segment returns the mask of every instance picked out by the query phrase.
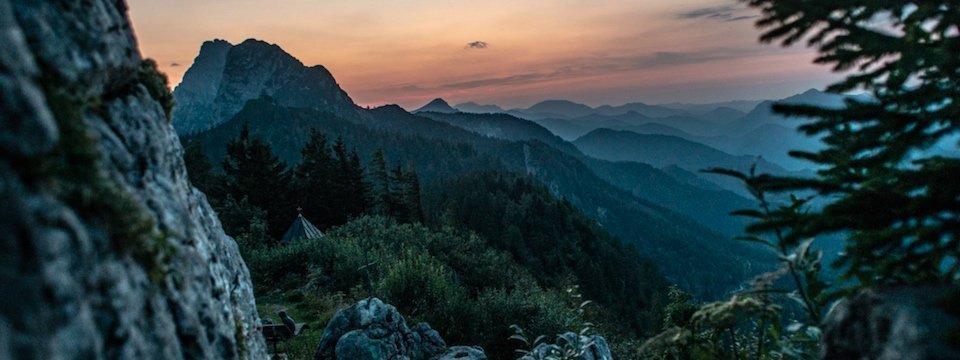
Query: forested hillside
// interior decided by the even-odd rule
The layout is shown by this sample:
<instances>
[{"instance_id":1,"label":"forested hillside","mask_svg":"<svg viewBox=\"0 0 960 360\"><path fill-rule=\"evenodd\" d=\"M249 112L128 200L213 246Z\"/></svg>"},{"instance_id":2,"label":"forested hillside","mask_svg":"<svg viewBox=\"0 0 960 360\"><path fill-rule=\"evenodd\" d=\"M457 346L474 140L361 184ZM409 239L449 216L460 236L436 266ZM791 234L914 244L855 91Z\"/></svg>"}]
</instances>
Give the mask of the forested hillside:
<instances>
[{"instance_id":1,"label":"forested hillside","mask_svg":"<svg viewBox=\"0 0 960 360\"><path fill-rule=\"evenodd\" d=\"M345 119L333 114L308 109L283 107L266 97L250 102L231 120L211 130L187 139L203 149L214 165L222 160L226 145L246 123L252 133L272 146L279 158L289 164L297 163L301 157L299 149L307 140L310 129L315 129L330 139L342 138L350 150L357 149L362 163L368 164L374 151L383 148L387 162L415 169L423 184L478 171L497 171L528 175L540 181L555 195L564 198L626 243L636 247L641 255L654 260L668 278L703 296L715 297L735 288L751 274L769 264L769 257L747 245L730 240L696 221L612 185L595 173L578 158L537 141L514 142L484 137L444 123L412 115L396 107L386 107L366 111L360 119ZM297 205L291 203L286 206L292 211Z\"/></svg>"},{"instance_id":2,"label":"forested hillside","mask_svg":"<svg viewBox=\"0 0 960 360\"><path fill-rule=\"evenodd\" d=\"M655 265L631 246L611 235L569 203L558 198L534 179L495 170L439 179L423 189L415 168L386 160L389 151L375 150L370 161L364 164L341 136L330 142L320 131L310 131L307 143L300 149L301 162L289 167L273 154L270 146L242 125L238 135L227 143L221 172L216 172L197 146L188 146L187 162L193 182L208 194L228 233L235 236L253 275L255 288L261 303L294 308L302 319L319 322L339 307L373 294L394 304L415 319L427 321L454 341L483 345L488 353L506 357L512 352L509 329L501 324L516 324L540 333L558 333L573 326L564 312L573 305L568 290L577 291L596 303L589 316L599 326L627 337L649 336L658 328L669 282ZM277 242L293 219L295 210L327 232L323 237ZM299 341L317 341L318 332Z\"/></svg>"}]
</instances>

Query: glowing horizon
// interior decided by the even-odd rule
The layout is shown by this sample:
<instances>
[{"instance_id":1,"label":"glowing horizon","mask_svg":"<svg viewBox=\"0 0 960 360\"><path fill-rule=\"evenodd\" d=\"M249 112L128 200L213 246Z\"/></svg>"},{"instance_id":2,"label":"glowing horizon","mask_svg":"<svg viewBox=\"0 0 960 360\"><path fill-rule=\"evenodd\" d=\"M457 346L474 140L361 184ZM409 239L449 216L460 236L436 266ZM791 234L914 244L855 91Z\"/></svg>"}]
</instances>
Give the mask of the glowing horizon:
<instances>
[{"instance_id":1,"label":"glowing horizon","mask_svg":"<svg viewBox=\"0 0 960 360\"><path fill-rule=\"evenodd\" d=\"M755 14L731 0L650 0L641 5L633 1L532 0L519 3L501 0L471 3L421 0L397 1L358 0L346 1L286 0L280 3L255 0L215 0L200 2L185 0L129 0L130 13L144 56L155 58L176 86L205 41L219 38L237 44L250 37L277 44L306 65L324 65L359 105L398 104L410 110L440 96L452 104L469 101L506 107L524 107L545 99L566 99L594 106L641 101L651 103L678 102L705 102L778 98L825 86L838 77L824 67L812 65L813 51L758 44L759 31L752 26Z\"/></svg>"}]
</instances>

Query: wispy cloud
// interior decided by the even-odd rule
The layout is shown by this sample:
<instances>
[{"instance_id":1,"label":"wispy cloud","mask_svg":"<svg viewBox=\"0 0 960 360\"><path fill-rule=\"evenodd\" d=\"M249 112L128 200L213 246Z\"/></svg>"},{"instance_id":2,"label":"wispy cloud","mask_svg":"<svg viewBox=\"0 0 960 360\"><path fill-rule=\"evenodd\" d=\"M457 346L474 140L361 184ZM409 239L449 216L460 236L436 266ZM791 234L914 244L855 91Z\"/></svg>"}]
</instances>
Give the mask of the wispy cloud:
<instances>
[{"instance_id":1,"label":"wispy cloud","mask_svg":"<svg viewBox=\"0 0 960 360\"><path fill-rule=\"evenodd\" d=\"M526 84L578 77L598 75L639 70L646 70L666 67L688 65L757 56L762 49L716 48L693 52L658 52L626 57L596 57L573 59L565 59L555 62L554 69L550 71L522 73L499 77L483 78L445 84L435 87L439 90L460 90L494 86Z\"/></svg>"},{"instance_id":2,"label":"wispy cloud","mask_svg":"<svg viewBox=\"0 0 960 360\"><path fill-rule=\"evenodd\" d=\"M176 62L173 62L168 65L171 67L178 67L182 65Z\"/></svg>"},{"instance_id":3,"label":"wispy cloud","mask_svg":"<svg viewBox=\"0 0 960 360\"><path fill-rule=\"evenodd\" d=\"M469 49L485 49L489 46L487 42L481 41L472 41L474 42L470 42L465 46Z\"/></svg>"},{"instance_id":4,"label":"wispy cloud","mask_svg":"<svg viewBox=\"0 0 960 360\"><path fill-rule=\"evenodd\" d=\"M745 14L745 9L740 7L725 5L726 6L707 7L695 9L678 13L676 18L683 19L703 19L729 22L746 20L756 18L756 15L749 15Z\"/></svg>"}]
</instances>

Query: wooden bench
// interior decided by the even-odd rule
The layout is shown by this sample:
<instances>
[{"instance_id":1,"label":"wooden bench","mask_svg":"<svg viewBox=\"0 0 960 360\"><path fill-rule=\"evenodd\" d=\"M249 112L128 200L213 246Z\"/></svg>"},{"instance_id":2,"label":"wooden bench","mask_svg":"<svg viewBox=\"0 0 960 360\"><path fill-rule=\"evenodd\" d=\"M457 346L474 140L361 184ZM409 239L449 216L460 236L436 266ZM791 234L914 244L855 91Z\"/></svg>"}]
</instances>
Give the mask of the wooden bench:
<instances>
[{"instance_id":1,"label":"wooden bench","mask_svg":"<svg viewBox=\"0 0 960 360\"><path fill-rule=\"evenodd\" d=\"M266 324L262 326L261 331L266 341L267 341L273 344L274 353L277 353L277 344L292 337L300 335L304 330L309 328L308 323L297 323L295 331L291 332L289 328L283 324Z\"/></svg>"}]
</instances>

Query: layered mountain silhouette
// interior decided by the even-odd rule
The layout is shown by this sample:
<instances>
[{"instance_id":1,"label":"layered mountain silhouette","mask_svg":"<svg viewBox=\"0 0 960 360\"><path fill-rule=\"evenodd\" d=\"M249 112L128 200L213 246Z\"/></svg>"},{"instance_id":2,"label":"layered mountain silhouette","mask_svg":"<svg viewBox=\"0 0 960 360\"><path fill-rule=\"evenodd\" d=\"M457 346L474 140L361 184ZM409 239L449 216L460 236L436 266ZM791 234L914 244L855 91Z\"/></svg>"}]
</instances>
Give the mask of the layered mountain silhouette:
<instances>
[{"instance_id":1,"label":"layered mountain silhouette","mask_svg":"<svg viewBox=\"0 0 960 360\"><path fill-rule=\"evenodd\" d=\"M536 122L567 141L572 141L596 129L624 130L642 134L654 134L675 136L715 148L732 155L763 156L766 160L792 171L807 171L814 170L813 164L787 155L792 150L812 152L823 148L819 139L806 136L796 130L804 119L788 119L771 111L773 103L796 104L807 104L830 107L839 107L848 96L825 93L813 88L803 93L775 101L735 101L707 104L692 104L678 103L655 105L632 103L616 106L605 105L593 108L583 104L562 100L553 100L542 102L530 107L499 111ZM474 103L464 103L469 112L481 112ZM496 112L497 106L485 104L483 112ZM869 100L859 96L854 96L860 101Z\"/></svg>"},{"instance_id":2,"label":"layered mountain silhouette","mask_svg":"<svg viewBox=\"0 0 960 360\"><path fill-rule=\"evenodd\" d=\"M724 235L736 236L741 234L744 224L741 219L729 216L730 212L753 206L753 202L735 194L688 171L677 168L670 173L650 165L631 161L608 161L586 155L579 151L574 144L564 141L546 129L533 122L505 114L469 114L465 113L451 114L427 113L423 115L432 119L446 122L485 136L516 141L539 141L576 158L588 167L598 176L609 183L631 193L641 199L652 202L689 217Z\"/></svg>"},{"instance_id":3,"label":"layered mountain silhouette","mask_svg":"<svg viewBox=\"0 0 960 360\"><path fill-rule=\"evenodd\" d=\"M318 85L310 85L308 79L322 67L308 67L285 60L274 60L291 66L280 71L247 70L253 75L246 76L240 71L224 71L216 96L205 105L224 114L225 105L241 103L240 108L225 120L197 125L180 119L174 122L175 127L211 128L188 137L186 141L198 143L215 165L223 158L226 143L237 135L244 124L248 124L251 134L263 138L280 158L290 164L299 161L299 149L308 139L309 129L315 129L331 138L340 137L367 158L376 149L390 149L388 162L414 167L421 176L424 187L437 180L479 171L503 171L525 175L541 182L557 196L565 199L614 234L654 261L671 280L704 296L715 297L735 287L760 269L767 269L773 262L763 251L728 239L720 233L735 233L739 224L721 224L695 216L694 208L733 209L738 198L730 193L708 190L674 180L672 176L648 165L633 163L631 172L622 172L617 164L587 157L574 147L536 124L506 115L461 114L427 111L412 115L395 104L368 110L356 107L329 76L317 76ZM287 55L271 45L251 40L230 49L225 68L240 70L228 65L237 48L252 42L259 48L264 47L276 56ZM277 82L258 81L266 73L281 79L291 79L301 87L277 86ZM721 198L735 199L721 206L691 200ZM251 88L241 91L223 91L243 83ZM625 174L613 184L613 174ZM195 100L194 105L202 109L205 103ZM317 87L331 91L317 92Z\"/></svg>"},{"instance_id":4,"label":"layered mountain silhouette","mask_svg":"<svg viewBox=\"0 0 960 360\"><path fill-rule=\"evenodd\" d=\"M446 113L456 113L460 111L452 107L444 100L438 97L422 107L418 109L413 111L413 113L427 112Z\"/></svg>"},{"instance_id":5,"label":"layered mountain silhouette","mask_svg":"<svg viewBox=\"0 0 960 360\"><path fill-rule=\"evenodd\" d=\"M337 113L349 113L358 110L352 100L339 86L331 74L322 66L307 67L276 45L253 39L249 39L236 46L222 40L209 41L203 44L194 64L185 74L182 82L174 91L176 106L172 115L175 128L181 134L189 134L209 129L229 119L239 112L247 101L267 95L279 103L286 106L310 108Z\"/></svg>"},{"instance_id":6,"label":"layered mountain silhouette","mask_svg":"<svg viewBox=\"0 0 960 360\"><path fill-rule=\"evenodd\" d=\"M629 131L605 129L596 129L573 142L585 154L599 158L617 161L634 161L648 164L658 167L663 167L675 165L690 171L697 171L712 167L723 167L744 170L748 169L756 159L749 156L735 156L703 144L691 141L675 136L655 134L641 134ZM758 171L783 174L788 171L774 164L761 160L756 163Z\"/></svg>"},{"instance_id":7,"label":"layered mountain silhouette","mask_svg":"<svg viewBox=\"0 0 960 360\"><path fill-rule=\"evenodd\" d=\"M692 173L700 173L704 170L712 168L723 168L746 172L754 166L758 172L780 175L787 175L791 172L778 165L757 157L745 155L735 156L712 147L676 136L655 134L641 134L629 131L606 129L596 129L573 142L578 149L593 157L614 161L633 161L652 165L659 168L675 166ZM740 181L723 175L701 174L701 177L729 190L747 195Z\"/></svg>"}]
</instances>

